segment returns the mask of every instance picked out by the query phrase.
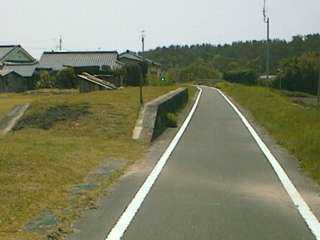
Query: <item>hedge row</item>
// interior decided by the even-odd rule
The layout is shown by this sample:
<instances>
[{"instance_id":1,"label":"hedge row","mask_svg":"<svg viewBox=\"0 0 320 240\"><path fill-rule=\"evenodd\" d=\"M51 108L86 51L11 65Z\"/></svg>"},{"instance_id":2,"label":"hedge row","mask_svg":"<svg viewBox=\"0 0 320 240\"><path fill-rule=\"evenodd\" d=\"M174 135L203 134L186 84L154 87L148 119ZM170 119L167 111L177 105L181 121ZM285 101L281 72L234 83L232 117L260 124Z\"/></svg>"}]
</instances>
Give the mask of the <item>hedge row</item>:
<instances>
[{"instance_id":1,"label":"hedge row","mask_svg":"<svg viewBox=\"0 0 320 240\"><path fill-rule=\"evenodd\" d=\"M234 83L238 83L250 85L253 85L257 83L257 74L255 71L248 69L238 69L240 70L236 70L225 72L224 75L224 79L230 82Z\"/></svg>"}]
</instances>

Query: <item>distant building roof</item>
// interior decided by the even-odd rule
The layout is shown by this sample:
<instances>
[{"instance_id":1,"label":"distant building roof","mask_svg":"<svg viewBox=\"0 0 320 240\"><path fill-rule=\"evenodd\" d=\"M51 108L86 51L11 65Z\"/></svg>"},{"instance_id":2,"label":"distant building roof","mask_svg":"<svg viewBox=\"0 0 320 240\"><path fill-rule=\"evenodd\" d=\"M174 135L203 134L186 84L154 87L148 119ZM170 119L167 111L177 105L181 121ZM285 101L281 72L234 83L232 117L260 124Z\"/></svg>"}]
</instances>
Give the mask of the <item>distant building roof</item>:
<instances>
[{"instance_id":1,"label":"distant building roof","mask_svg":"<svg viewBox=\"0 0 320 240\"><path fill-rule=\"evenodd\" d=\"M128 51L125 52L120 54L119 57L119 59L125 58L140 62L144 61L143 60L143 58L136 53L134 52L132 52L128 50Z\"/></svg>"},{"instance_id":2,"label":"distant building roof","mask_svg":"<svg viewBox=\"0 0 320 240\"><path fill-rule=\"evenodd\" d=\"M20 45L0 45L0 62L6 62L9 55L12 55L10 54L17 51L21 51L28 60L28 62L35 62L36 60Z\"/></svg>"},{"instance_id":3,"label":"distant building roof","mask_svg":"<svg viewBox=\"0 0 320 240\"><path fill-rule=\"evenodd\" d=\"M13 71L20 75L24 77L32 77L34 72L36 68L39 64L38 62L34 62L34 63L14 64L6 64L3 66L3 70L12 71Z\"/></svg>"},{"instance_id":4,"label":"distant building roof","mask_svg":"<svg viewBox=\"0 0 320 240\"><path fill-rule=\"evenodd\" d=\"M139 62L143 62L143 57L137 53L127 50L126 52L120 54L119 57L120 61L123 57L124 58L135 61ZM158 63L151 60L147 58L145 58L145 62L146 61L150 64L161 66L162 65Z\"/></svg>"},{"instance_id":5,"label":"distant building roof","mask_svg":"<svg viewBox=\"0 0 320 240\"><path fill-rule=\"evenodd\" d=\"M44 69L61 70L67 66L76 67L81 67L98 66L100 67L104 66L108 66L112 68L110 69L115 69L120 68L121 64L118 60L118 53L115 51L74 51L72 52L44 52L39 62L38 69Z\"/></svg>"}]
</instances>

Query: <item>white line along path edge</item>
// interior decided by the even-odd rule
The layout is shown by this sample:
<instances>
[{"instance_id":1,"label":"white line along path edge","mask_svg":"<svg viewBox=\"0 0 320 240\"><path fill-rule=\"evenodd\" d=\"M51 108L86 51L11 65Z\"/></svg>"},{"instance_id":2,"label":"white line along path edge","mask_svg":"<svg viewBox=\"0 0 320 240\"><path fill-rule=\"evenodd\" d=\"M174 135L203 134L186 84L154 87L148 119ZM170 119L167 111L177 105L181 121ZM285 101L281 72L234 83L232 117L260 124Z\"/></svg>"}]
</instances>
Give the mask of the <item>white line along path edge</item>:
<instances>
[{"instance_id":1,"label":"white line along path edge","mask_svg":"<svg viewBox=\"0 0 320 240\"><path fill-rule=\"evenodd\" d=\"M284 170L271 152L253 128L248 121L239 110L221 90L213 88L219 92L230 105L239 116L246 127L249 131L268 160L276 173L282 184L292 200L294 204L312 232L317 240L320 240L320 224L318 220L300 194Z\"/></svg>"},{"instance_id":2,"label":"white line along path edge","mask_svg":"<svg viewBox=\"0 0 320 240\"><path fill-rule=\"evenodd\" d=\"M157 179L165 165L166 165L167 161L174 150L176 146L180 140L189 124L197 108L200 98L202 94L202 89L198 87L199 91L196 101L194 105L179 131L170 144L148 177L126 209L123 213L118 221L106 238L106 240L120 240L136 214L153 185Z\"/></svg>"}]
</instances>

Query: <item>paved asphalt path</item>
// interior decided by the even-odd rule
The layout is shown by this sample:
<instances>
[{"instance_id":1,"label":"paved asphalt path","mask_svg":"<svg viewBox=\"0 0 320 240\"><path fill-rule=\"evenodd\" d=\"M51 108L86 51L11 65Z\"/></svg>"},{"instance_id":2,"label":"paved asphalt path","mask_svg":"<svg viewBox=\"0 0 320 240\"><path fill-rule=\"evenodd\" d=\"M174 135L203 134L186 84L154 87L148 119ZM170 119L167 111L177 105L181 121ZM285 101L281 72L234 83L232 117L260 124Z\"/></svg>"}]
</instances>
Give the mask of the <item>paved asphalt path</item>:
<instances>
[{"instance_id":1,"label":"paved asphalt path","mask_svg":"<svg viewBox=\"0 0 320 240\"><path fill-rule=\"evenodd\" d=\"M124 235L122 239L135 240L193 240L197 239L238 240L304 240L315 239L282 186L268 161L234 111L217 91L209 88L203 88L203 94L196 112L188 128L144 202Z\"/></svg>"}]
</instances>

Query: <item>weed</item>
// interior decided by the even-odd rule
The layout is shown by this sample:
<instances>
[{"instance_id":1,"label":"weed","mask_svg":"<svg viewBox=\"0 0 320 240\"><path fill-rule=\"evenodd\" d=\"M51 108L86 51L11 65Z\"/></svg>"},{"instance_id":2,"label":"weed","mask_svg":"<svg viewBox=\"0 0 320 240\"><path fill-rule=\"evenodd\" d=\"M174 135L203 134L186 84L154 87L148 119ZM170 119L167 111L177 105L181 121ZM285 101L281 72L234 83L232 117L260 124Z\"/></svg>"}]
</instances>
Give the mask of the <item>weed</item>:
<instances>
[{"instance_id":1,"label":"weed","mask_svg":"<svg viewBox=\"0 0 320 240\"><path fill-rule=\"evenodd\" d=\"M174 113L167 113L166 116L166 121L167 127L172 128L176 128L177 126L177 115Z\"/></svg>"}]
</instances>

